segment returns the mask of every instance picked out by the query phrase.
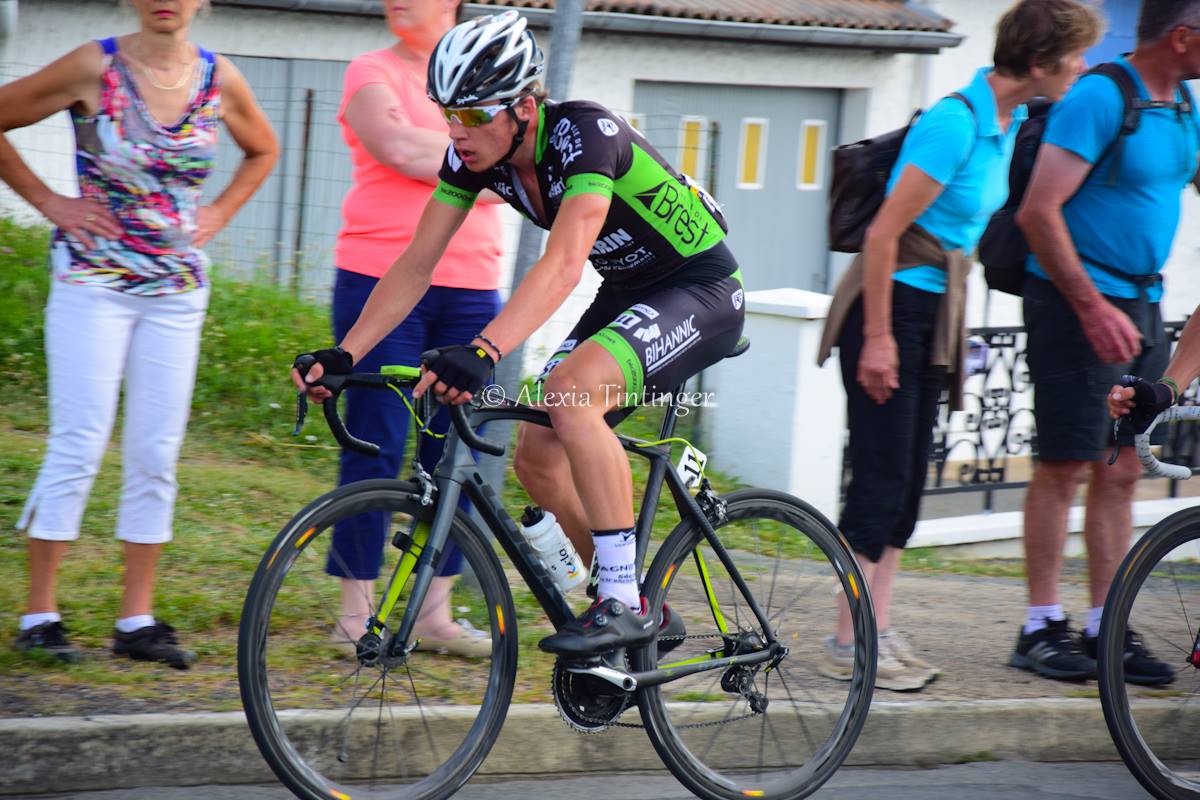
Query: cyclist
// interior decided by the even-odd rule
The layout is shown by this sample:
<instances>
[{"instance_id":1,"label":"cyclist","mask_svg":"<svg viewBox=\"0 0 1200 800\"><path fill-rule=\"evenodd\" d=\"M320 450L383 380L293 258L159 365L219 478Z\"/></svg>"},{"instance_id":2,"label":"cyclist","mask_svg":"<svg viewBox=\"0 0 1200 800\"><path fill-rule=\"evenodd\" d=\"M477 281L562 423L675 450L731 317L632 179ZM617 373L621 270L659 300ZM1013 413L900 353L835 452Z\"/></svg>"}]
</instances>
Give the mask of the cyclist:
<instances>
[{"instance_id":1,"label":"cyclist","mask_svg":"<svg viewBox=\"0 0 1200 800\"><path fill-rule=\"evenodd\" d=\"M736 262L723 241L728 229L715 200L673 168L630 125L602 106L588 101L552 102L539 90L544 58L524 19L510 11L461 23L441 38L429 62L427 91L449 122L451 141L439 174L439 184L424 211L411 243L372 292L357 322L337 347L310 353L318 362L305 377L311 383L327 372L343 374L404 318L429 287L431 271L481 190L491 189L536 224L550 231L545 251L501 311L468 345L442 347L413 393L419 396L431 389L444 403L465 404L486 383L496 363L548 320L580 281L584 262L589 259L604 279L594 301L546 364L539 379L553 428L522 425L513 467L533 500L554 513L585 558L595 549L598 572L597 602L577 619L538 645L547 652L577 658L644 643L654 636L654 623L645 617L636 576L631 473L623 450L611 428L644 399L662 394L728 354L739 339L744 319L742 284ZM308 387L316 402L330 397L322 387Z\"/></svg>"},{"instance_id":2,"label":"cyclist","mask_svg":"<svg viewBox=\"0 0 1200 800\"><path fill-rule=\"evenodd\" d=\"M1112 387L1108 397L1108 406L1111 415L1115 420L1127 415L1136 432L1143 432L1158 415L1177 403L1184 389L1200 375L1200 315L1200 306L1185 325L1175 351L1162 378L1153 384L1137 376L1124 376L1122 383Z\"/></svg>"}]
</instances>

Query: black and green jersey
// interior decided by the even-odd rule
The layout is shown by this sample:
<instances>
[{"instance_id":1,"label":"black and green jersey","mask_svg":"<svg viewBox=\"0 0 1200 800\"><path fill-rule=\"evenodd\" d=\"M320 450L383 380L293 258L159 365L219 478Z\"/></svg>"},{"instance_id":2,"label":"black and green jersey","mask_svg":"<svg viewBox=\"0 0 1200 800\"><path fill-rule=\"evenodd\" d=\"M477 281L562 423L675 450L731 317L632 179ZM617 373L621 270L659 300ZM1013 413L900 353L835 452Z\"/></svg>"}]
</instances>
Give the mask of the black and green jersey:
<instances>
[{"instance_id":1,"label":"black and green jersey","mask_svg":"<svg viewBox=\"0 0 1200 800\"><path fill-rule=\"evenodd\" d=\"M688 259L706 251L726 237L727 225L714 199L690 180L678 172L625 121L599 104L585 101L547 102L540 107L535 156L537 177L546 219L538 219L513 168L508 163L482 172L469 171L450 146L439 174L440 183L433 197L448 204L469 209L480 191L490 188L541 228L551 228L563 199L576 194L597 193L610 196L612 203L600 234L588 258L607 282L626 287L650 285L679 270Z\"/></svg>"}]
</instances>

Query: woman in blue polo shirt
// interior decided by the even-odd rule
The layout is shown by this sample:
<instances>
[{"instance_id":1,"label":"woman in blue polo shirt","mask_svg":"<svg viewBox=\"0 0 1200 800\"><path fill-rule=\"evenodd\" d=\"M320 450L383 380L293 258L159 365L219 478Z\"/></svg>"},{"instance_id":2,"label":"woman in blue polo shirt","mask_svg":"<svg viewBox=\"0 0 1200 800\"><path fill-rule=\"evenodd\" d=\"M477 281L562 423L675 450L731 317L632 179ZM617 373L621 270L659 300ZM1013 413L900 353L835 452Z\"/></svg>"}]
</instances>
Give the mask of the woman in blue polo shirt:
<instances>
[{"instance_id":1,"label":"woman in blue polo shirt","mask_svg":"<svg viewBox=\"0 0 1200 800\"><path fill-rule=\"evenodd\" d=\"M870 585L880 636L877 687L901 691L919 691L939 672L915 655L890 625L892 589L902 550L915 528L939 398L958 352L968 267L964 254L972 254L989 218L1007 200L1009 163L1017 130L1026 116L1025 102L1037 96L1060 99L1085 67L1083 53L1097 41L1102 26L1094 11L1075 0L1023 0L1008 10L998 23L993 67L980 69L969 84L935 104L910 130L888 183L888 195L866 235L863 250L837 292L860 294L843 318L837 340L847 401L852 476L839 525L863 564ZM852 626L844 607L837 634L827 639L820 668L823 675L848 680L853 672ZM961 368L954 375L961 385Z\"/></svg>"}]
</instances>

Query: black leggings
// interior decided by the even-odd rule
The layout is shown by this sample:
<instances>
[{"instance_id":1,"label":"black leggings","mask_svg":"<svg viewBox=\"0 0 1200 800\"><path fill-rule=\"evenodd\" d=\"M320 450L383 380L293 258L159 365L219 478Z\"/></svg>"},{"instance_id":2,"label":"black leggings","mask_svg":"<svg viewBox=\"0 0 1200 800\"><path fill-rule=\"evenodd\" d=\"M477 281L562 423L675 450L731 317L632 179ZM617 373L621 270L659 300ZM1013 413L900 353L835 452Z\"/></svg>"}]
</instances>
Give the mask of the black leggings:
<instances>
[{"instance_id":1,"label":"black leggings","mask_svg":"<svg viewBox=\"0 0 1200 800\"><path fill-rule=\"evenodd\" d=\"M882 406L866 395L856 376L863 345L863 311L861 298L849 311L839 338L840 362L847 399L847 420L850 434L849 459L852 473L839 525L855 552L876 563L887 545L902 549L910 539L916 523L928 469L928 461L938 402L945 383L945 368L929 365L940 296L894 281L892 323L899 359L899 387Z\"/></svg>"}]
</instances>

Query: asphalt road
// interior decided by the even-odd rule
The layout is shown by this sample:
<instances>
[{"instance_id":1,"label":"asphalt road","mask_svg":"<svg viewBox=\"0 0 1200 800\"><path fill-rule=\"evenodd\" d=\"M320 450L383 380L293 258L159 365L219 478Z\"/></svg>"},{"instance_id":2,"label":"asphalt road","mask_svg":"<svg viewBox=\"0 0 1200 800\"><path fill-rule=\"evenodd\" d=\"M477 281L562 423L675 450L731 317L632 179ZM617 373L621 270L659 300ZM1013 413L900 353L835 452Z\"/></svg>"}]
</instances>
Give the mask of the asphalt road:
<instances>
[{"instance_id":1,"label":"asphalt road","mask_svg":"<svg viewBox=\"0 0 1200 800\"><path fill-rule=\"evenodd\" d=\"M1149 800L1149 796L1119 763L1061 763L987 762L920 770L844 768L812 798L820 800L974 800ZM692 797L669 775L629 775L617 777L586 777L474 781L456 796L456 800L536 800L556 798L622 800L686 800ZM211 786L153 788L36 796L41 800L49 798L77 798L81 800L288 800L292 795L278 786Z\"/></svg>"}]
</instances>

